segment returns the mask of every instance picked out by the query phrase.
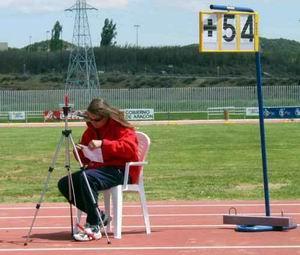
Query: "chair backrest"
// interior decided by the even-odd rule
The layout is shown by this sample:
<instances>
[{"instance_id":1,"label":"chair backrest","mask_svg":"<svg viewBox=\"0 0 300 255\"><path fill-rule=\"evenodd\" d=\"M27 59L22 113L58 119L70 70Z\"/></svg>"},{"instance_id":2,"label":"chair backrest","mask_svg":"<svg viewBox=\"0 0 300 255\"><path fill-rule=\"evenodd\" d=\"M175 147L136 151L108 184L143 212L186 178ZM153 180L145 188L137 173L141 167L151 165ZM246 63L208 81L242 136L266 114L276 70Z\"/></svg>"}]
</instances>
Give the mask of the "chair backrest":
<instances>
[{"instance_id":1,"label":"chair backrest","mask_svg":"<svg viewBox=\"0 0 300 255\"><path fill-rule=\"evenodd\" d=\"M149 151L150 143L150 138L145 133L141 132L137 131L139 132L136 132L138 141L138 153L139 161L144 161L146 159L148 151Z\"/></svg>"},{"instance_id":2,"label":"chair backrest","mask_svg":"<svg viewBox=\"0 0 300 255\"><path fill-rule=\"evenodd\" d=\"M142 132L136 131L136 134L138 142L138 160L139 162L143 162L146 160L147 154L149 150L150 144L150 139L146 134ZM137 180L134 180L134 183L128 184L129 165L126 164L125 175L123 186L123 191L128 191L135 190L136 192L135 186L143 185L143 172L144 164L140 164L133 166L137 169L135 170L139 172ZM135 163L133 162L127 162L130 163Z\"/></svg>"}]
</instances>

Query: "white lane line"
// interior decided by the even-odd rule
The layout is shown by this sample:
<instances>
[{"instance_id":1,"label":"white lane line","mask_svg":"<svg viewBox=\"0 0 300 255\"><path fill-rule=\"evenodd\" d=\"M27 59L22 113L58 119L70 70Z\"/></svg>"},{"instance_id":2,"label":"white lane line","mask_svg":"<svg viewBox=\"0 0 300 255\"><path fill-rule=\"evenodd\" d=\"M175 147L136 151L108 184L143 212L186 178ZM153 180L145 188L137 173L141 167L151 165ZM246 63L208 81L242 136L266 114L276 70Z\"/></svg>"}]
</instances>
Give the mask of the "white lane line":
<instances>
[{"instance_id":1,"label":"white lane line","mask_svg":"<svg viewBox=\"0 0 300 255\"><path fill-rule=\"evenodd\" d=\"M151 228L216 228L220 227L224 228L226 226L222 224L205 224L207 225L201 224L194 224L192 225L151 225ZM59 229L70 229L70 226L35 226L37 227L33 227L33 229L40 230L45 230L54 229L52 230ZM23 227L0 227L0 231L3 230L27 230L30 228L27 226ZM121 226L124 228L130 228L128 229L135 228L145 228L145 226L143 225L131 225L129 226ZM231 227L235 225L228 225L227 223L226 227L230 228Z\"/></svg>"},{"instance_id":2,"label":"white lane line","mask_svg":"<svg viewBox=\"0 0 300 255\"><path fill-rule=\"evenodd\" d=\"M209 216L207 217L214 216L219 216L228 215L225 213L199 213L195 214L191 213L181 214L177 213L179 214L152 214L148 215L152 218L155 217L196 217ZM46 215L44 216L37 216L37 219L51 219L66 218L70 218L70 216L68 215L59 215L55 216L51 215ZM0 220L15 219L31 219L34 217L32 216L0 216ZM239 215L248 216L252 216L256 215L257 216L262 216L266 214L264 213L243 213ZM141 217L144 215L140 214L135 214L133 215L123 215L123 217L130 218ZM283 215L285 216L300 215L300 213L293 213L287 212ZM282 214L280 213L274 213L271 215L281 216ZM74 218L76 219L75 215Z\"/></svg>"},{"instance_id":3,"label":"white lane line","mask_svg":"<svg viewBox=\"0 0 300 255\"><path fill-rule=\"evenodd\" d=\"M159 208L178 207L255 207L260 206L264 207L265 205L262 203L249 204L245 203L246 204L240 203L242 204L168 204L155 204L157 205L152 204L148 204L148 208ZM1 207L0 205L0 210L36 210L35 205L31 206L33 207L28 206L12 207ZM269 205L272 207L287 206L300 206L300 203L275 203L277 204L273 204ZM39 208L48 209L69 209L69 206L42 206ZM126 204L122 207L129 208L140 208L140 205L126 205Z\"/></svg>"},{"instance_id":4,"label":"white lane line","mask_svg":"<svg viewBox=\"0 0 300 255\"><path fill-rule=\"evenodd\" d=\"M22 248L4 249L0 249L0 252L21 252L44 251L51 251L55 252L60 251L113 251L115 250L120 251L120 250L127 251L125 250L132 251L136 251L159 250L210 250L227 249L225 250L232 249L252 249L250 250L257 249L300 249L300 245L256 245L250 246L252 245L235 246L230 245L226 246L149 246L145 247L145 246L141 247L137 246L133 247L93 247L71 248L73 247L65 248Z\"/></svg>"}]
</instances>

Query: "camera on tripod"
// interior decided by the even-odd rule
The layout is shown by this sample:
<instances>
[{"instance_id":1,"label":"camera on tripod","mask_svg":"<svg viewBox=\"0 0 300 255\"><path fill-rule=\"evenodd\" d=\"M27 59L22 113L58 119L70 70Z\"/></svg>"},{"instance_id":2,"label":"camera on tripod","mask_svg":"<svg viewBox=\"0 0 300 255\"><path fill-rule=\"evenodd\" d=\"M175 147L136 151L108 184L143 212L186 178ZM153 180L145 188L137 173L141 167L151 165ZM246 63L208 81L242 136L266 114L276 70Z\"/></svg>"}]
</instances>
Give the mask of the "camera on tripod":
<instances>
[{"instance_id":1,"label":"camera on tripod","mask_svg":"<svg viewBox=\"0 0 300 255\"><path fill-rule=\"evenodd\" d=\"M69 102L69 98L68 95L65 95L64 99L64 103L63 104L59 104L59 107L63 109L64 120L65 118L66 120L68 116L70 111L71 111L71 108L74 107L74 104L70 104Z\"/></svg>"}]
</instances>

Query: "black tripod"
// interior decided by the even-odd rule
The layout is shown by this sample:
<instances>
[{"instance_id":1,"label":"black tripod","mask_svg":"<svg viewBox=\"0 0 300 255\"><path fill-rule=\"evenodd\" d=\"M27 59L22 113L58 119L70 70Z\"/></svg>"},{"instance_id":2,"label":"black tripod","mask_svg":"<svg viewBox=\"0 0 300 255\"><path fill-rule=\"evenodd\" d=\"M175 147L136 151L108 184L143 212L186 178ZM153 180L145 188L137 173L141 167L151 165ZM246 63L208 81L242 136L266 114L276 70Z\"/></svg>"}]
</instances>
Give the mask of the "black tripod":
<instances>
[{"instance_id":1,"label":"black tripod","mask_svg":"<svg viewBox=\"0 0 300 255\"><path fill-rule=\"evenodd\" d=\"M59 141L50 166L48 170L48 174L44 183L44 187L41 193L40 199L36 205L36 210L29 230L24 245L27 245L39 210L44 199L48 186L50 179L51 174L54 170L57 159L62 146L63 142L65 142L65 167L67 171L68 175L69 200L70 207L71 229L72 239L74 234L73 228L74 224L73 223L73 218L72 205L70 201L72 201L72 195L73 197L74 204L76 208L76 200L72 178L70 163L70 146L72 146L74 152L79 163L82 174L89 191L89 195L91 196L93 203L95 209L100 220L100 223L104 231L108 244L111 243L108 237L107 232L104 226L100 211L91 189L90 185L85 172L85 169L80 159L80 157L73 139L72 134L72 130L68 126L68 115L71 108L68 104L68 99L66 96L65 100L65 104L63 107L64 122L65 124L64 129L62 132L61 137Z\"/></svg>"}]
</instances>

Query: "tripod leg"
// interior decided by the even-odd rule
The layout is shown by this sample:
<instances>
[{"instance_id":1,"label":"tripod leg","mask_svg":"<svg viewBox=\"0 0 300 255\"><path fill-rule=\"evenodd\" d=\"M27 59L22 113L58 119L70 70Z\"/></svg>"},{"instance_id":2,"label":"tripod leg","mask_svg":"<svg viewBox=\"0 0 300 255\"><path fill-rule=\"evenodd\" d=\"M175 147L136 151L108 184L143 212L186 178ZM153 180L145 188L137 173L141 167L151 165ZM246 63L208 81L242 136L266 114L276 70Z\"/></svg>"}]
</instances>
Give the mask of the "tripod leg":
<instances>
[{"instance_id":1,"label":"tripod leg","mask_svg":"<svg viewBox=\"0 0 300 255\"><path fill-rule=\"evenodd\" d=\"M79 163L81 171L82 170L84 170L84 168L81 160L76 146L71 133L70 133L68 137L74 152ZM77 230L77 226L79 225L80 221L78 217L78 210L76 202L76 198L74 188L72 189L74 200L74 204L77 209L77 213L76 222L75 230ZM69 178L69 187L74 187L72 177L70 173ZM73 232L71 233L74 234L74 227L72 227ZM73 220L71 222L72 226L74 226L73 224ZM69 189L69 197L71 191ZM68 171L69 174L69 169L67 169ZM69 148L69 143L68 146ZM73 219L73 217L71 218Z\"/></svg>"},{"instance_id":2,"label":"tripod leg","mask_svg":"<svg viewBox=\"0 0 300 255\"><path fill-rule=\"evenodd\" d=\"M27 245L35 222L39 209L40 208L45 196L46 191L47 191L50 178L52 172L53 172L57 158L63 142L63 135L62 135L58 144L50 166L48 170L48 174L46 179L44 183L44 187L41 193L40 199L36 205L36 209L31 225L24 244L25 246Z\"/></svg>"},{"instance_id":3,"label":"tripod leg","mask_svg":"<svg viewBox=\"0 0 300 255\"><path fill-rule=\"evenodd\" d=\"M79 155L78 150L73 139L72 135L70 133L69 139L70 137L71 144L75 153L76 157L77 158L81 169L85 168L84 167L81 160Z\"/></svg>"},{"instance_id":4,"label":"tripod leg","mask_svg":"<svg viewBox=\"0 0 300 255\"><path fill-rule=\"evenodd\" d=\"M107 234L106 228L104 226L103 220L102 220L99 208L98 209L97 203L95 199L88 181L86 174L84 170L82 170L82 172L84 179L89 191L90 196L92 199L93 205L95 209L100 220L100 223L103 228L107 241L108 244L111 244L111 242Z\"/></svg>"},{"instance_id":5,"label":"tripod leg","mask_svg":"<svg viewBox=\"0 0 300 255\"><path fill-rule=\"evenodd\" d=\"M74 231L73 217L72 202L71 204L72 198L72 194L74 199L73 199L75 207L76 207L76 201L73 183L72 177L70 169L70 150L69 152L70 146L70 139L71 133L69 133L65 140L65 167L67 171L68 177L68 183L69 201L70 213L70 217L71 223L70 221L71 227L71 236L73 239Z\"/></svg>"},{"instance_id":6,"label":"tripod leg","mask_svg":"<svg viewBox=\"0 0 300 255\"><path fill-rule=\"evenodd\" d=\"M85 172L84 169L82 162L81 162L79 154L75 144L73 138L71 134L70 133L68 137L70 141L76 156L80 165L81 170L83 174L84 179L89 191L89 193L92 199L93 205L97 213L98 217L100 221L101 226L103 227L104 231L107 241L108 244L111 244L111 242L107 234L107 232L104 226L103 220L102 220L100 212L90 186ZM70 179L71 183L72 181L72 177L68 179ZM75 201L76 201L75 197L75 193L74 196L74 201ZM77 224L79 225L78 218L77 220ZM66 147L70 147L68 143ZM74 202L75 206L76 206L75 202ZM74 188L73 191L74 193ZM73 188L73 185L72 186Z\"/></svg>"},{"instance_id":7,"label":"tripod leg","mask_svg":"<svg viewBox=\"0 0 300 255\"><path fill-rule=\"evenodd\" d=\"M67 170L68 176L68 183L69 199L70 209L71 223L71 227L72 239L74 235L73 210L72 209L72 204L70 201L72 200L72 196L73 198L74 205L77 209L76 197L74 187L71 170L70 163L70 143L75 153L80 165L80 168L82 171L83 167L83 166L78 153L76 146L72 137L71 131L66 134L65 154L65 166ZM79 224L78 218L77 218L75 231L77 228L77 227Z\"/></svg>"}]
</instances>

